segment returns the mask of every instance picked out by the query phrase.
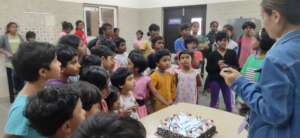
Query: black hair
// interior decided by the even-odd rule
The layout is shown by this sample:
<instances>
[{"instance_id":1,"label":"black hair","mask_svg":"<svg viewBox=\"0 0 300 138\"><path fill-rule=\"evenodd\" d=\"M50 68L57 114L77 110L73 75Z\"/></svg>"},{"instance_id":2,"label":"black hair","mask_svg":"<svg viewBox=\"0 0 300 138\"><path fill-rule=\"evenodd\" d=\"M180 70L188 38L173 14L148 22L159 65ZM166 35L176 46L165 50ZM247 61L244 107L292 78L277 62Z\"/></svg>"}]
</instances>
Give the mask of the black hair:
<instances>
[{"instance_id":1,"label":"black hair","mask_svg":"<svg viewBox=\"0 0 300 138\"><path fill-rule=\"evenodd\" d=\"M79 37L75 35L66 35L61 38L60 39L58 43L58 45L63 45L70 46L76 49L78 49L79 46L81 41Z\"/></svg>"},{"instance_id":2,"label":"black hair","mask_svg":"<svg viewBox=\"0 0 300 138\"><path fill-rule=\"evenodd\" d=\"M121 44L122 43L126 43L126 40L120 37L119 37L115 39L114 40L114 41L116 45L117 48L119 48Z\"/></svg>"},{"instance_id":3,"label":"black hair","mask_svg":"<svg viewBox=\"0 0 300 138\"><path fill-rule=\"evenodd\" d=\"M100 57L99 57L95 55L85 55L81 60L81 61L80 63L82 68L94 65L97 66L101 66L101 61Z\"/></svg>"},{"instance_id":4,"label":"black hair","mask_svg":"<svg viewBox=\"0 0 300 138\"><path fill-rule=\"evenodd\" d=\"M155 69L156 67L155 57L155 53L151 53L150 56L149 54L147 58L148 62L148 67L151 69Z\"/></svg>"},{"instance_id":5,"label":"black hair","mask_svg":"<svg viewBox=\"0 0 300 138\"><path fill-rule=\"evenodd\" d=\"M190 55L193 60L194 55L193 51L188 49L185 50L181 51L178 56L179 61L181 56L181 55L185 54Z\"/></svg>"},{"instance_id":6,"label":"black hair","mask_svg":"<svg viewBox=\"0 0 300 138\"><path fill-rule=\"evenodd\" d=\"M229 37L227 33L223 31L219 31L221 32L217 32L216 37L216 42L221 41L224 39L228 40L229 42Z\"/></svg>"},{"instance_id":7,"label":"black hair","mask_svg":"<svg viewBox=\"0 0 300 138\"><path fill-rule=\"evenodd\" d=\"M67 29L73 30L73 26L72 23L65 21L63 21L62 24L62 30L69 30Z\"/></svg>"},{"instance_id":8,"label":"black hair","mask_svg":"<svg viewBox=\"0 0 300 138\"><path fill-rule=\"evenodd\" d=\"M132 74L132 72L127 68L120 67L122 68L118 68L115 72L114 71L110 77L112 85L120 89L122 88L120 86L124 85L126 81L126 78Z\"/></svg>"},{"instance_id":9,"label":"black hair","mask_svg":"<svg viewBox=\"0 0 300 138\"><path fill-rule=\"evenodd\" d=\"M130 59L134 66L134 68L137 68L138 69L138 73L141 73L145 71L148 66L147 60L146 59L143 55L143 54L138 53L134 53L129 56L127 57Z\"/></svg>"},{"instance_id":10,"label":"black hair","mask_svg":"<svg viewBox=\"0 0 300 138\"><path fill-rule=\"evenodd\" d=\"M101 97L100 90L94 85L88 82L84 81L79 81L68 85L74 89L76 89L80 98L82 102L82 108L86 111L90 111L93 105L99 103L100 100L101 102Z\"/></svg>"},{"instance_id":11,"label":"black hair","mask_svg":"<svg viewBox=\"0 0 300 138\"><path fill-rule=\"evenodd\" d=\"M160 27L156 24L152 24L148 27L148 31L147 35L150 36L150 32L155 31L160 31Z\"/></svg>"},{"instance_id":12,"label":"black hair","mask_svg":"<svg viewBox=\"0 0 300 138\"><path fill-rule=\"evenodd\" d=\"M139 49L135 49L133 50L129 53L128 57L132 55L133 54L143 54L143 51Z\"/></svg>"},{"instance_id":13,"label":"black hair","mask_svg":"<svg viewBox=\"0 0 300 138\"><path fill-rule=\"evenodd\" d=\"M53 60L54 60L56 55L56 51L54 46L48 43L36 42L31 42L27 43L22 44L14 55L12 61L12 63L17 75L18 76L23 80L31 82L33 82L39 79L39 70L43 68L48 69L50 69L50 65Z\"/></svg>"},{"instance_id":14,"label":"black hair","mask_svg":"<svg viewBox=\"0 0 300 138\"><path fill-rule=\"evenodd\" d=\"M121 30L118 28L114 28L113 32L116 32Z\"/></svg>"},{"instance_id":15,"label":"black hair","mask_svg":"<svg viewBox=\"0 0 300 138\"><path fill-rule=\"evenodd\" d=\"M191 26L195 26L193 25L198 24L199 26L199 22L195 21L193 22L192 22Z\"/></svg>"},{"instance_id":16,"label":"black hair","mask_svg":"<svg viewBox=\"0 0 300 138\"><path fill-rule=\"evenodd\" d=\"M191 43L196 43L194 44L198 45L198 41L195 37L191 36L189 36L184 40L185 48L187 48L187 45Z\"/></svg>"},{"instance_id":17,"label":"black hair","mask_svg":"<svg viewBox=\"0 0 300 138\"><path fill-rule=\"evenodd\" d=\"M152 45L155 45L156 42L160 40L164 40L165 39L161 36L157 36L152 39L151 40Z\"/></svg>"},{"instance_id":18,"label":"black hair","mask_svg":"<svg viewBox=\"0 0 300 138\"><path fill-rule=\"evenodd\" d=\"M228 24L224 25L223 28L225 28L230 31L233 32L234 31L234 27L232 25Z\"/></svg>"},{"instance_id":19,"label":"black hair","mask_svg":"<svg viewBox=\"0 0 300 138\"><path fill-rule=\"evenodd\" d=\"M242 26L242 28L243 30L247 28L248 27L253 28L251 29L256 29L256 27L255 23L251 22L252 21L249 21L245 22Z\"/></svg>"},{"instance_id":20,"label":"black hair","mask_svg":"<svg viewBox=\"0 0 300 138\"><path fill-rule=\"evenodd\" d=\"M61 63L61 67L66 67L69 61L71 61L74 57L78 56L77 50L72 47L63 45L59 46L57 48L56 54L57 52L57 58Z\"/></svg>"},{"instance_id":21,"label":"black hair","mask_svg":"<svg viewBox=\"0 0 300 138\"><path fill-rule=\"evenodd\" d=\"M99 113L89 118L80 125L74 133L72 138L146 138L146 130L142 123L130 117L121 117L115 114L111 113Z\"/></svg>"},{"instance_id":22,"label":"black hair","mask_svg":"<svg viewBox=\"0 0 300 138\"><path fill-rule=\"evenodd\" d=\"M31 31L26 32L26 35L25 35L27 42L30 38L34 38L35 40L36 36L35 32Z\"/></svg>"},{"instance_id":23,"label":"black hair","mask_svg":"<svg viewBox=\"0 0 300 138\"><path fill-rule=\"evenodd\" d=\"M215 24L219 25L220 24L216 21L213 21L211 22L210 23L210 27L214 26L212 25Z\"/></svg>"},{"instance_id":24,"label":"black hair","mask_svg":"<svg viewBox=\"0 0 300 138\"><path fill-rule=\"evenodd\" d=\"M102 90L106 87L108 79L109 79L109 75L106 71L106 70L99 66L89 66L84 68L83 68L80 75L80 80L89 82L89 83L93 84L99 88L101 90Z\"/></svg>"},{"instance_id":25,"label":"black hair","mask_svg":"<svg viewBox=\"0 0 300 138\"><path fill-rule=\"evenodd\" d=\"M113 105L117 100L118 102L119 96L117 92L111 92L107 97L105 100L107 104L109 111L113 111Z\"/></svg>"},{"instance_id":26,"label":"black hair","mask_svg":"<svg viewBox=\"0 0 300 138\"><path fill-rule=\"evenodd\" d=\"M155 53L155 63L159 63L160 59L164 57L165 56L171 56L171 54L169 50L165 49L160 49L156 52Z\"/></svg>"},{"instance_id":27,"label":"black hair","mask_svg":"<svg viewBox=\"0 0 300 138\"><path fill-rule=\"evenodd\" d=\"M115 54L112 50L105 46L96 46L92 48L91 51L92 54L97 56L101 58L101 57L105 57L106 58L110 56L114 56Z\"/></svg>"},{"instance_id":28,"label":"black hair","mask_svg":"<svg viewBox=\"0 0 300 138\"><path fill-rule=\"evenodd\" d=\"M9 22L6 26L6 30L5 34L8 34L9 33L9 29L12 25L16 25L18 28L18 24L15 22Z\"/></svg>"},{"instance_id":29,"label":"black hair","mask_svg":"<svg viewBox=\"0 0 300 138\"><path fill-rule=\"evenodd\" d=\"M99 30L103 32L101 32L103 35L106 30L107 32L108 27L112 27L113 26L109 23L104 23L103 25L102 23L101 30Z\"/></svg>"},{"instance_id":30,"label":"black hair","mask_svg":"<svg viewBox=\"0 0 300 138\"><path fill-rule=\"evenodd\" d=\"M143 37L143 33L144 34L142 30L139 30L135 33L138 33L142 35Z\"/></svg>"},{"instance_id":31,"label":"black hair","mask_svg":"<svg viewBox=\"0 0 300 138\"><path fill-rule=\"evenodd\" d=\"M52 87L46 88L40 91L35 95L29 98L25 109L24 116L30 121L30 126L43 136L48 137L55 135L56 131L67 121L71 119L76 106L79 99L79 96L75 89L69 88L71 87Z\"/></svg>"},{"instance_id":32,"label":"black hair","mask_svg":"<svg viewBox=\"0 0 300 138\"><path fill-rule=\"evenodd\" d=\"M275 40L271 38L270 37L264 28L263 30L262 28L262 32L261 30L260 34L257 35L257 40L259 41L259 45L262 51L263 50L265 52L266 52L272 47L275 42Z\"/></svg>"},{"instance_id":33,"label":"black hair","mask_svg":"<svg viewBox=\"0 0 300 138\"><path fill-rule=\"evenodd\" d=\"M77 20L75 23L76 27L81 23L85 23L81 20Z\"/></svg>"},{"instance_id":34,"label":"black hair","mask_svg":"<svg viewBox=\"0 0 300 138\"><path fill-rule=\"evenodd\" d=\"M190 29L191 28L189 24L184 24L180 26L180 32L185 31L183 30Z\"/></svg>"}]
</instances>

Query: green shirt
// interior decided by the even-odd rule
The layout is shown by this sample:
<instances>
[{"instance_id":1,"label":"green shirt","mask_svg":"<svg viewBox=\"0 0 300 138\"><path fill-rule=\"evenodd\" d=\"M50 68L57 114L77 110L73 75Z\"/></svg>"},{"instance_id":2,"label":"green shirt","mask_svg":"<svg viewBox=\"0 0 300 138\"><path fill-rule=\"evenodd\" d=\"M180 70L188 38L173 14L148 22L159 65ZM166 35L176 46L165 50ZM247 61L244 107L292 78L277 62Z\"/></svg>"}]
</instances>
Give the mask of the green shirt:
<instances>
[{"instance_id":1,"label":"green shirt","mask_svg":"<svg viewBox=\"0 0 300 138\"><path fill-rule=\"evenodd\" d=\"M259 80L260 73L255 71L259 69L260 69L262 64L263 63L265 58L257 58L255 54L250 56L249 56L241 71L241 74L251 81L253 82L257 82L258 78Z\"/></svg>"}]
</instances>

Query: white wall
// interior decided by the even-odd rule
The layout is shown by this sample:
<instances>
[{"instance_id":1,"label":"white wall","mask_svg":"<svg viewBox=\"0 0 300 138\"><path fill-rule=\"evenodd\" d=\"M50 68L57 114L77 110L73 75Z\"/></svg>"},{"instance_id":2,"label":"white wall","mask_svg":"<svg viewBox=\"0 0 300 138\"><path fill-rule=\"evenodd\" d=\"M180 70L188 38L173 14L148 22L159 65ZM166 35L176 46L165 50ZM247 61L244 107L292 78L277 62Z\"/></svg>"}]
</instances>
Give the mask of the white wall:
<instances>
[{"instance_id":1,"label":"white wall","mask_svg":"<svg viewBox=\"0 0 300 138\"><path fill-rule=\"evenodd\" d=\"M139 10L140 26L139 25L140 29L144 32L144 38L146 39L148 38L147 35L149 25L153 23L157 24L161 27L160 34L163 35L162 33L163 31L163 12L162 8L148 8L146 9L141 9Z\"/></svg>"}]
</instances>

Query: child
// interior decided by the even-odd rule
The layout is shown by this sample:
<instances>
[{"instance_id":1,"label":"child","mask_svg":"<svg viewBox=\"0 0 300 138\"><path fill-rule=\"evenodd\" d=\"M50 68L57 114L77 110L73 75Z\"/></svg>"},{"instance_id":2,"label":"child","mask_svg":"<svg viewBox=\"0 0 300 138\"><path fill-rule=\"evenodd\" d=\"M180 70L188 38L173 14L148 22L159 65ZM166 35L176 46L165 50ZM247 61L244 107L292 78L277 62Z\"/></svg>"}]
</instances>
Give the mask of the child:
<instances>
[{"instance_id":1,"label":"child","mask_svg":"<svg viewBox=\"0 0 300 138\"><path fill-rule=\"evenodd\" d=\"M135 85L133 91L133 93L137 102L140 107L141 110L144 110L144 112L141 111L140 116L144 117L147 113L146 106L148 109L148 111L152 111L152 109L150 108L149 99L149 91L151 91L151 94L157 98L161 103L168 104L168 100L167 102L164 98L157 94L157 93L156 89L152 86L151 82L151 78L142 74L145 70L147 67L147 61L143 56L143 55L138 53L134 53L130 55L128 61L129 61L128 68L132 70L134 77L135 81Z\"/></svg>"},{"instance_id":2,"label":"child","mask_svg":"<svg viewBox=\"0 0 300 138\"><path fill-rule=\"evenodd\" d=\"M179 53L179 61L182 67L177 73L176 75L177 85L177 93L176 102L184 102L193 104L197 104L198 92L198 87L202 86L201 85L201 78L198 72L191 67L192 63L193 55L194 57L193 51L189 50L183 50L183 51Z\"/></svg>"},{"instance_id":3,"label":"child","mask_svg":"<svg viewBox=\"0 0 300 138\"><path fill-rule=\"evenodd\" d=\"M72 47L76 49L77 50L79 59L80 59L84 56L87 55L87 49L84 47L82 42L78 36L74 35L66 35L62 37L61 37L58 43L58 45L64 45Z\"/></svg>"},{"instance_id":4,"label":"child","mask_svg":"<svg viewBox=\"0 0 300 138\"><path fill-rule=\"evenodd\" d=\"M82 121L85 120L85 112L82 108L82 104L79 96L75 89L66 86L64 87L52 87L44 89L40 91L34 96L29 98L24 114L29 121L29 125L31 126L38 132L45 137L58 138L69 138ZM36 138L35 136L31 138Z\"/></svg>"},{"instance_id":5,"label":"child","mask_svg":"<svg viewBox=\"0 0 300 138\"><path fill-rule=\"evenodd\" d=\"M94 55L97 55L101 60L101 65L109 74L113 72L113 70L115 67L115 63L114 56L115 58L115 53L108 48L104 46L96 46L91 49L91 53Z\"/></svg>"},{"instance_id":6,"label":"child","mask_svg":"<svg viewBox=\"0 0 300 138\"><path fill-rule=\"evenodd\" d=\"M74 34L79 37L82 42L85 48L87 45L87 38L84 32L85 25L83 21L81 20L77 20L75 24L76 24L75 33Z\"/></svg>"},{"instance_id":7,"label":"child","mask_svg":"<svg viewBox=\"0 0 300 138\"><path fill-rule=\"evenodd\" d=\"M116 39L120 37L119 35L120 31L120 29L118 28L114 28L113 31L113 39Z\"/></svg>"},{"instance_id":8,"label":"child","mask_svg":"<svg viewBox=\"0 0 300 138\"><path fill-rule=\"evenodd\" d=\"M238 53L239 48L237 43L233 40L232 41L234 33L234 29L232 25L227 24L227 26L226 24L223 28L223 31L227 33L230 39L229 38L229 43L227 48L235 51L237 55Z\"/></svg>"},{"instance_id":9,"label":"child","mask_svg":"<svg viewBox=\"0 0 300 138\"><path fill-rule=\"evenodd\" d=\"M184 40L190 35L191 30L190 25L186 24L185 24L181 26L180 29L180 33L181 37L177 39L176 38L175 45L175 52L177 53L181 52L181 51L186 49L184 44Z\"/></svg>"},{"instance_id":10,"label":"child","mask_svg":"<svg viewBox=\"0 0 300 138\"><path fill-rule=\"evenodd\" d=\"M255 23L248 21L242 25L243 33L243 35L237 40L239 47L239 62L240 68L242 68L248 57L255 52L252 48L252 46L255 42L256 41L255 34L255 30L256 26Z\"/></svg>"},{"instance_id":11,"label":"child","mask_svg":"<svg viewBox=\"0 0 300 138\"><path fill-rule=\"evenodd\" d=\"M82 102L82 108L85 110L86 114L86 118L88 118L95 114L99 112L99 101L101 101L102 97L101 98L100 90L94 85L85 81L78 81L80 82L76 82L69 85L69 87L73 88L73 89L77 90L79 96Z\"/></svg>"},{"instance_id":12,"label":"child","mask_svg":"<svg viewBox=\"0 0 300 138\"><path fill-rule=\"evenodd\" d=\"M134 87L134 78L132 73L129 69L125 68L118 68L111 76L111 84L118 88L120 95L120 106L122 111L120 112L124 112L129 114L129 116L135 119L139 119L139 116L137 112L137 104L133 94L132 91Z\"/></svg>"},{"instance_id":13,"label":"child","mask_svg":"<svg viewBox=\"0 0 300 138\"><path fill-rule=\"evenodd\" d=\"M83 57L80 62L81 65L81 69L86 67L94 65L97 66L101 66L101 60L98 56L94 55L87 55Z\"/></svg>"},{"instance_id":14,"label":"child","mask_svg":"<svg viewBox=\"0 0 300 138\"><path fill-rule=\"evenodd\" d=\"M162 48L164 48L164 43L165 45L164 38L160 36L157 36L155 37L151 40L152 44L152 48L154 51L155 52Z\"/></svg>"},{"instance_id":15,"label":"child","mask_svg":"<svg viewBox=\"0 0 300 138\"><path fill-rule=\"evenodd\" d=\"M118 37L120 38L117 38L114 40L116 44L116 53L115 57L114 57L117 64L118 65L120 66L118 67L127 67L128 63L127 59L128 55L128 53L126 51L126 41L122 38Z\"/></svg>"},{"instance_id":16,"label":"child","mask_svg":"<svg viewBox=\"0 0 300 138\"><path fill-rule=\"evenodd\" d=\"M23 80L27 81L25 85L20 92L16 98L9 111L7 120L4 131L5 135L4 137L30 137L39 138L42 136L29 126L28 121L23 114L29 96L36 94L39 90L43 89L48 79L58 79L60 75L60 62L57 60L56 55L55 47L52 45L47 43L33 42L31 43L25 43L22 45L14 56L12 62L15 70L18 76Z\"/></svg>"},{"instance_id":17,"label":"child","mask_svg":"<svg viewBox=\"0 0 300 138\"><path fill-rule=\"evenodd\" d=\"M227 111L231 112L232 110L232 103L231 99L232 97L230 88L227 85L224 80L220 75L221 68L222 69L229 66L235 68L239 67L238 66L238 62L236 54L233 50L227 49L228 41L229 43L229 38L226 32L218 32L216 36L217 47L218 49L210 54L207 60L207 65L206 69L208 73L207 79L209 83L209 85L211 96L210 106L216 108L217 102L218 102L220 89L222 90L222 92L226 108Z\"/></svg>"},{"instance_id":18,"label":"child","mask_svg":"<svg viewBox=\"0 0 300 138\"><path fill-rule=\"evenodd\" d=\"M69 35L73 29L73 27L72 23L65 21L63 22L62 23L62 32L59 33L59 38L60 38L66 35Z\"/></svg>"},{"instance_id":19,"label":"child","mask_svg":"<svg viewBox=\"0 0 300 138\"><path fill-rule=\"evenodd\" d=\"M154 100L154 110L157 111L168 106L172 104L176 97L176 92L175 79L173 75L166 71L170 66L171 62L171 56L169 50L165 49L159 49L155 54L155 62L158 68L158 69L153 72L150 77L151 77L151 80L152 84L160 96L162 96L168 103L169 104L163 103L156 98Z\"/></svg>"},{"instance_id":20,"label":"child","mask_svg":"<svg viewBox=\"0 0 300 138\"><path fill-rule=\"evenodd\" d=\"M196 69L199 69L201 64L202 64L203 60L203 56L201 52L197 50L198 42L198 41L195 37L191 36L189 36L185 39L184 44L185 42L185 48L190 50L193 51L193 55L194 54L192 58L192 67Z\"/></svg>"},{"instance_id":21,"label":"child","mask_svg":"<svg viewBox=\"0 0 300 138\"><path fill-rule=\"evenodd\" d=\"M139 50L143 44L144 40L143 42L143 35L144 33L140 30L139 29L136 33L136 40L135 40L133 45L134 49L138 49Z\"/></svg>"},{"instance_id":22,"label":"child","mask_svg":"<svg viewBox=\"0 0 300 138\"><path fill-rule=\"evenodd\" d=\"M36 41L36 35L33 31L30 31L26 32L26 41L28 42L32 42Z\"/></svg>"},{"instance_id":23,"label":"child","mask_svg":"<svg viewBox=\"0 0 300 138\"><path fill-rule=\"evenodd\" d=\"M256 38L257 40L255 44L254 42L253 49L257 50L257 53L250 56L247 60L241 71L241 74L245 76L246 76L247 79L253 82L257 82L259 78L260 74L260 73L256 71L259 70L265 59L265 56L268 51L273 45L275 42L275 40L269 37L268 33L263 29L260 34L256 36ZM241 107L238 112L242 115L246 115L249 110L248 106L241 100L239 100Z\"/></svg>"},{"instance_id":24,"label":"child","mask_svg":"<svg viewBox=\"0 0 300 138\"><path fill-rule=\"evenodd\" d=\"M121 105L120 104L120 94L117 92L111 92L107 98L105 100L108 106L109 111L114 112L120 114Z\"/></svg>"},{"instance_id":25,"label":"child","mask_svg":"<svg viewBox=\"0 0 300 138\"><path fill-rule=\"evenodd\" d=\"M57 49L57 58L61 63L61 72L60 79L56 80L49 80L47 83L47 85L60 85L68 83L68 81L69 77L79 75L80 69L81 65L80 67L78 56L76 49L73 48L68 46L59 46Z\"/></svg>"},{"instance_id":26,"label":"child","mask_svg":"<svg viewBox=\"0 0 300 138\"><path fill-rule=\"evenodd\" d=\"M90 66L83 68L81 73L80 76L80 80L89 82L89 83L93 84L98 87L101 92L102 98L101 102L100 100L99 103L99 108L101 112L108 112L107 104L106 103L104 99L109 95L109 84L108 79L109 81L109 76L107 72L102 68L98 66Z\"/></svg>"},{"instance_id":27,"label":"child","mask_svg":"<svg viewBox=\"0 0 300 138\"><path fill-rule=\"evenodd\" d=\"M76 132L74 133L73 138L146 138L146 131L142 123L137 120L133 119L129 117L121 117L114 114L108 113L100 113L83 122L78 128Z\"/></svg>"}]
</instances>

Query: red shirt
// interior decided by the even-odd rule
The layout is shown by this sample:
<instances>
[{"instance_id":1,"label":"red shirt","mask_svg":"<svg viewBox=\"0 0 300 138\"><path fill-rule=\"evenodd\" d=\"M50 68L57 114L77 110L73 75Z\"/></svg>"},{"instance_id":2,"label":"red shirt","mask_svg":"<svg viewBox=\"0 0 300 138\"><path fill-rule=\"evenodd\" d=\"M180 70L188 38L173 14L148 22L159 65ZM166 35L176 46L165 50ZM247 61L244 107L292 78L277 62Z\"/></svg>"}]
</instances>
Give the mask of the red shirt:
<instances>
[{"instance_id":1,"label":"red shirt","mask_svg":"<svg viewBox=\"0 0 300 138\"><path fill-rule=\"evenodd\" d=\"M75 34L75 35L79 37L85 46L87 46L87 38L85 34L82 30L76 29Z\"/></svg>"}]
</instances>

